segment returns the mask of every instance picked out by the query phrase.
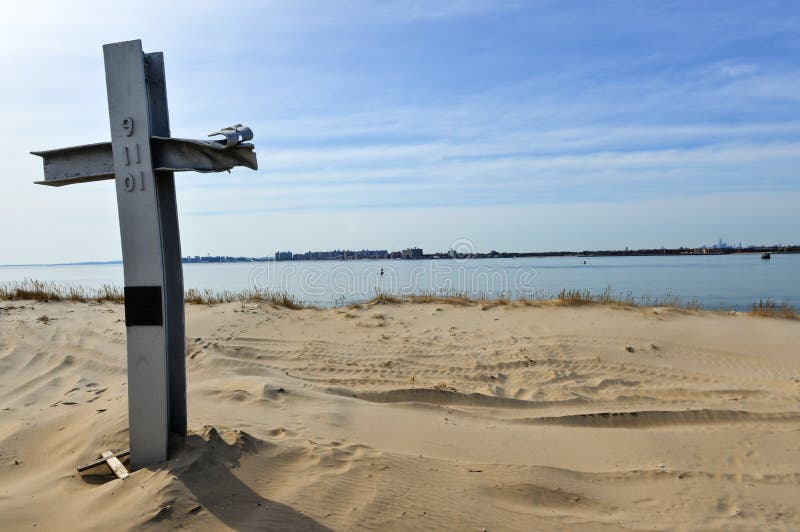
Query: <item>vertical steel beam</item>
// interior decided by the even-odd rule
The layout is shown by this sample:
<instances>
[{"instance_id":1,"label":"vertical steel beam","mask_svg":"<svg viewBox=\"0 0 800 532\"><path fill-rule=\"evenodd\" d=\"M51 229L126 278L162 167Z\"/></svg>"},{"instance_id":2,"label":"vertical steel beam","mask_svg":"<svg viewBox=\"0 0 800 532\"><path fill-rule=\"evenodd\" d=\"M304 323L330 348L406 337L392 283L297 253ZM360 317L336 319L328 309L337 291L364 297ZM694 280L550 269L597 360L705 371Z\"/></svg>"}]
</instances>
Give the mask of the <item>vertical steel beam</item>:
<instances>
[{"instance_id":1,"label":"vertical steel beam","mask_svg":"<svg viewBox=\"0 0 800 532\"><path fill-rule=\"evenodd\" d=\"M164 320L169 311L166 307L166 276L163 227L159 214L159 196L153 168L150 144L152 126L141 40L103 45L114 168L123 257L127 337L128 389L131 468L136 469L167 459L169 402L168 343Z\"/></svg>"},{"instance_id":2,"label":"vertical steel beam","mask_svg":"<svg viewBox=\"0 0 800 532\"><path fill-rule=\"evenodd\" d=\"M168 414L168 430L184 437L187 431L184 307L184 294L179 229L174 176L173 172L156 172L156 185L161 231L162 252L164 265L165 324L167 339L169 409ZM170 137L170 131L164 62L163 54L158 52L145 54L145 71L149 102L152 136Z\"/></svg>"}]
</instances>

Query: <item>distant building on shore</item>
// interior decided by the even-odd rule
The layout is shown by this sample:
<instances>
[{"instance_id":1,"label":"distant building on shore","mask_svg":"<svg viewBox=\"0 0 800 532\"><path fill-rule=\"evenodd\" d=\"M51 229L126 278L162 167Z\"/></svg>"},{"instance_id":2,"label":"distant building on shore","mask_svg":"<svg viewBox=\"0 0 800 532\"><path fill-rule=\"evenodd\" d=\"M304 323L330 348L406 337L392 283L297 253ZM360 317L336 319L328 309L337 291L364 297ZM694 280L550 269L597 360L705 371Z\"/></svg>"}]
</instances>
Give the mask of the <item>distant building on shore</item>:
<instances>
[{"instance_id":1,"label":"distant building on shore","mask_svg":"<svg viewBox=\"0 0 800 532\"><path fill-rule=\"evenodd\" d=\"M275 261L323 260L353 260L376 259L385 259L390 258L391 254L386 250L371 250L363 249L359 251L344 250L322 251L308 251L304 253L293 253L290 251L283 252L279 251L275 253Z\"/></svg>"},{"instance_id":2,"label":"distant building on shore","mask_svg":"<svg viewBox=\"0 0 800 532\"><path fill-rule=\"evenodd\" d=\"M388 258L389 254L387 250L368 250L364 250L356 251L347 251L348 255L347 258L359 260L360 259L384 259Z\"/></svg>"},{"instance_id":3,"label":"distant building on shore","mask_svg":"<svg viewBox=\"0 0 800 532\"><path fill-rule=\"evenodd\" d=\"M460 253L453 249L446 252L433 252L426 255L421 248L412 247L397 251L363 249L359 251L345 250L321 251L308 251L304 253L294 253L290 251L278 251L272 256L267 257L201 256L188 256L181 259L183 263L263 262L274 261L329 260L349 260L430 259L434 260L463 259L544 257L596 257L605 256L614 257L623 256L718 255L738 253L800 253L800 244L744 245L740 242L738 246L730 245L720 239L716 244L710 246L667 248L663 246L656 248L613 250L558 251L540 252L514 252L493 250L487 253L470 252Z\"/></svg>"},{"instance_id":4,"label":"distant building on shore","mask_svg":"<svg viewBox=\"0 0 800 532\"><path fill-rule=\"evenodd\" d=\"M214 256L208 255L206 256L189 256L180 258L182 263L218 263L241 262L246 262L267 261L271 259L267 257L254 257L232 256Z\"/></svg>"},{"instance_id":5,"label":"distant building on shore","mask_svg":"<svg viewBox=\"0 0 800 532\"><path fill-rule=\"evenodd\" d=\"M404 259L421 259L423 256L423 250L420 248L414 247L412 248L408 248L401 251L401 257Z\"/></svg>"}]
</instances>

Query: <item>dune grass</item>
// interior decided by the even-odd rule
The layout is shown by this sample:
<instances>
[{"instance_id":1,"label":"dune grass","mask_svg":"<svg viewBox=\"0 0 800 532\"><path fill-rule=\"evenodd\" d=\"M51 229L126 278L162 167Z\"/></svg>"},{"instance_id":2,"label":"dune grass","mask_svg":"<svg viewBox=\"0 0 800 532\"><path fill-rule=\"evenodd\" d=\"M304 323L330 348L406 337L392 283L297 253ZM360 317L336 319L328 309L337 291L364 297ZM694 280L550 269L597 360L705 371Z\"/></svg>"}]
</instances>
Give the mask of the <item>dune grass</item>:
<instances>
[{"instance_id":1,"label":"dune grass","mask_svg":"<svg viewBox=\"0 0 800 532\"><path fill-rule=\"evenodd\" d=\"M449 291L439 293L433 292L423 292L401 295L396 295L380 291L376 291L374 295L368 300L358 303L347 303L343 304L349 308L379 304L417 303L424 304L446 304L456 306L471 306L480 305L486 308L508 304L511 301L502 296L498 297L470 296L465 293Z\"/></svg>"},{"instance_id":2,"label":"dune grass","mask_svg":"<svg viewBox=\"0 0 800 532\"><path fill-rule=\"evenodd\" d=\"M428 303L447 304L457 306L478 306L483 310L506 306L538 306L551 305L566 306L599 305L627 308L659 306L681 307L678 298L645 298L638 303L630 292L623 296L617 296L610 287L599 294L594 294L587 289L562 290L553 296L546 294L534 296L515 298L502 294L495 296L480 294L476 296L470 296L465 293L453 292L436 293L428 292L400 296L378 292L370 299L360 304L365 305L408 302L415 303ZM701 309L696 299L686 307L695 310Z\"/></svg>"},{"instance_id":3,"label":"dune grass","mask_svg":"<svg viewBox=\"0 0 800 532\"><path fill-rule=\"evenodd\" d=\"M463 293L448 293L436 294L428 292L423 292L418 294L412 294L406 297L408 301L414 303L437 303L448 304L456 306L467 306L474 305L476 300Z\"/></svg>"},{"instance_id":4,"label":"dune grass","mask_svg":"<svg viewBox=\"0 0 800 532\"><path fill-rule=\"evenodd\" d=\"M120 303L124 302L124 293L121 288L110 285L104 285L97 289L90 289L79 285L63 284L41 281L33 279L26 279L23 281L0 284L0 300L16 301L25 300L45 303L61 301L76 302L105 302ZM266 303L295 310L312 307L286 293L257 290L227 291L221 291L188 289L185 293L185 302L189 304L214 304L234 302L257 303Z\"/></svg>"},{"instance_id":5,"label":"dune grass","mask_svg":"<svg viewBox=\"0 0 800 532\"><path fill-rule=\"evenodd\" d=\"M124 301L123 291L118 287L110 285L103 285L99 289L91 290L78 285L71 285L40 281L33 279L26 279L21 282L8 283L0 285L0 300L31 300L39 302L61 301L82 302L109 302L120 303Z\"/></svg>"},{"instance_id":6,"label":"dune grass","mask_svg":"<svg viewBox=\"0 0 800 532\"><path fill-rule=\"evenodd\" d=\"M219 291L215 291L208 289L202 290L190 289L185 292L185 302L188 304L215 304L235 302L248 303L258 303L269 304L280 307L296 310L312 308L316 308L315 306L302 302L293 296L285 292L276 292L254 289L248 289L237 291L231 291L227 290Z\"/></svg>"},{"instance_id":7,"label":"dune grass","mask_svg":"<svg viewBox=\"0 0 800 532\"><path fill-rule=\"evenodd\" d=\"M769 298L761 299L756 303L753 304L750 314L756 316L777 317L789 319L798 319L798 315L794 308L792 307L785 301L779 304Z\"/></svg>"},{"instance_id":8,"label":"dune grass","mask_svg":"<svg viewBox=\"0 0 800 532\"><path fill-rule=\"evenodd\" d=\"M512 298L503 294L496 296L483 295L471 296L462 292L426 292L404 295L398 295L378 291L368 300L356 303L340 300L335 306L354 309L372 305L409 303L440 304L465 307L476 306L483 310L499 307L528 306L576 306L597 305L623 309L663 307L696 312L704 309L696 297L683 304L677 296L635 298L631 292L619 295L610 287L599 293L593 293L587 289L564 289L554 295L544 294L528 297ZM104 285L94 290L77 285L41 281L34 279L25 279L24 281L0 284L0 300L48 302L101 302L124 303L124 294L121 288L111 285ZM234 302L270 305L295 310L321 308L315 305L303 302L288 293L253 289L235 291L225 290L221 291L188 289L185 293L186 304L209 305ZM753 304L748 314L755 316L800 319L800 314L787 302L778 303L767 297ZM722 311L727 309L705 309L712 311Z\"/></svg>"},{"instance_id":9,"label":"dune grass","mask_svg":"<svg viewBox=\"0 0 800 532\"><path fill-rule=\"evenodd\" d=\"M664 306L686 308L692 310L700 310L701 306L695 298L683 307L677 297L652 298L646 297L637 302L631 291L620 297L610 287L598 294L593 294L589 289L564 289L553 296L546 294L516 298L512 298L504 294L496 296L482 295L470 296L465 293L457 293L446 292L442 293L426 292L401 296L378 292L370 299L360 304L366 305L388 303L404 303L402 302L448 304L458 306L478 306L483 310L505 306L538 306L551 305L566 306L599 305L628 308Z\"/></svg>"},{"instance_id":10,"label":"dune grass","mask_svg":"<svg viewBox=\"0 0 800 532\"><path fill-rule=\"evenodd\" d=\"M677 296L670 295L659 297L644 296L636 299L631 291L619 296L612 288L608 287L601 293L593 293L587 289L564 289L553 296L545 294L537 296L513 298L503 295L492 297L481 295L474 297L461 293L425 293L400 296L378 292L370 299L360 304L351 304L350 307L409 302L414 303L427 303L448 304L456 306L478 306L483 310L499 307L528 306L562 306L567 307L595 305L623 309L648 308L662 307L692 312L704 310L712 312L729 312L729 309L719 308L705 309L695 296L683 304ZM754 303L748 314L753 316L776 317L790 319L800 319L800 314L785 301L779 304L768 298Z\"/></svg>"}]
</instances>

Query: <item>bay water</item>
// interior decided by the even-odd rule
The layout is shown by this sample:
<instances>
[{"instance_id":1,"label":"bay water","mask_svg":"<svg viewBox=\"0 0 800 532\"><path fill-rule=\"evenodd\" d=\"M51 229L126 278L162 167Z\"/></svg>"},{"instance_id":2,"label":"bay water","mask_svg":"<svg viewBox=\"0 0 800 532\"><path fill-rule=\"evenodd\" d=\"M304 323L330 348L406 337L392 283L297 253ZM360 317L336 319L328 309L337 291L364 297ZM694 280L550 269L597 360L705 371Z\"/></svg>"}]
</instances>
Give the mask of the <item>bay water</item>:
<instances>
[{"instance_id":1,"label":"bay water","mask_svg":"<svg viewBox=\"0 0 800 532\"><path fill-rule=\"evenodd\" d=\"M770 298L779 303L784 301L796 308L800 307L800 254L773 254L771 260L762 260L759 254L731 254L733 255L614 257L569 257L443 260L300 261L184 264L185 287L212 291L256 289L285 292L304 302L325 306L365 300L380 292L400 295L414 293L453 293L489 297L552 297L563 289L588 290L597 295L610 288L617 297L631 296L637 303L670 297L682 305L694 300L705 308L747 310L760 299ZM31 279L96 288L105 284L123 286L122 264L105 264L0 266L0 284Z\"/></svg>"}]
</instances>

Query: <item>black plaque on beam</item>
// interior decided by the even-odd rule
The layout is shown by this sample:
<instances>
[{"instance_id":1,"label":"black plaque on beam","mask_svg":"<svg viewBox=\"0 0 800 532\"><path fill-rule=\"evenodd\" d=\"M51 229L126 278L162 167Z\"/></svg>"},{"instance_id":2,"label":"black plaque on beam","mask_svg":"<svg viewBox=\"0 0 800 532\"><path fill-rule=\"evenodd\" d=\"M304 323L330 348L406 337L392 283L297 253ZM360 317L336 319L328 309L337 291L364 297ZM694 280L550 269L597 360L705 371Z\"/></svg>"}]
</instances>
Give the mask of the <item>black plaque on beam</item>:
<instances>
[{"instance_id":1,"label":"black plaque on beam","mask_svg":"<svg viewBox=\"0 0 800 532\"><path fill-rule=\"evenodd\" d=\"M126 286L124 289L125 313L126 327L139 326L163 326L162 291L160 286Z\"/></svg>"}]
</instances>

